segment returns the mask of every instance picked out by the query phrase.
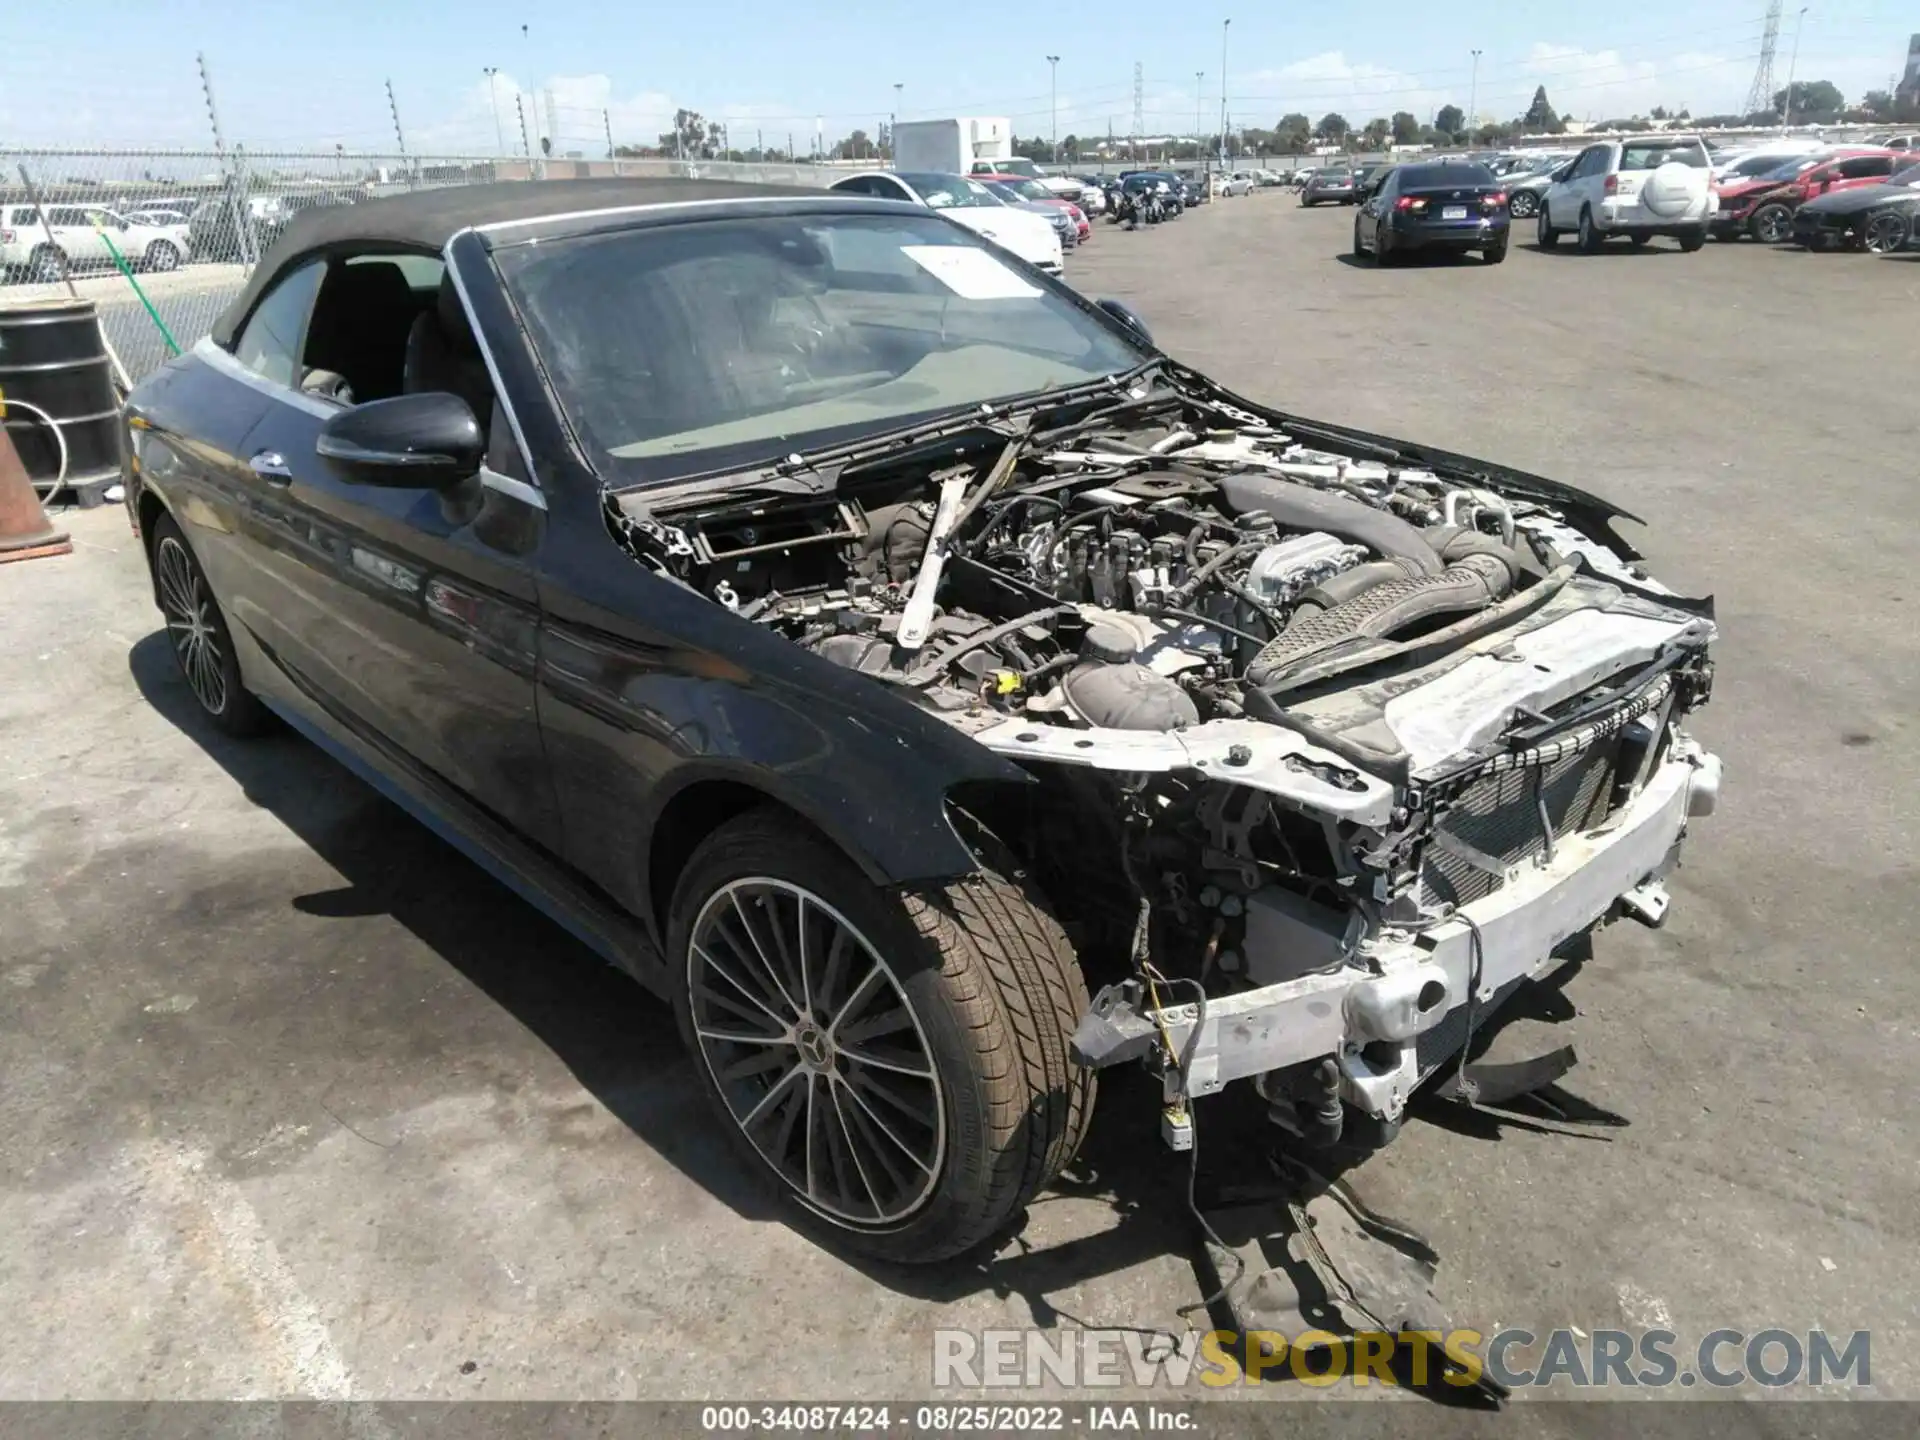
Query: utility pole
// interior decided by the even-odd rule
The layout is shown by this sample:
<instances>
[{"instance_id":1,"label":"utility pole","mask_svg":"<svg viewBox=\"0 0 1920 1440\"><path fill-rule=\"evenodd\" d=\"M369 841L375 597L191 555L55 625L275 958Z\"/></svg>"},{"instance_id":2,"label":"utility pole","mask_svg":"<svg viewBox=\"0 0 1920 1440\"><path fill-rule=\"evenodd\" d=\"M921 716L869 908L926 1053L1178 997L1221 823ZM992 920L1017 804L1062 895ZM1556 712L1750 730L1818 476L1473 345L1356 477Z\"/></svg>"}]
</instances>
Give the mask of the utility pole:
<instances>
[{"instance_id":1,"label":"utility pole","mask_svg":"<svg viewBox=\"0 0 1920 1440\"><path fill-rule=\"evenodd\" d=\"M1471 138L1477 126L1477 70L1482 51L1474 48L1471 52L1472 58L1472 82L1470 88L1470 104L1466 120L1470 146L1473 142Z\"/></svg>"},{"instance_id":2,"label":"utility pole","mask_svg":"<svg viewBox=\"0 0 1920 1440\"><path fill-rule=\"evenodd\" d=\"M1803 6L1798 10L1793 44L1790 54L1789 74L1785 97L1783 128L1791 129L1794 98L1794 81L1797 64L1797 52L1800 41L1802 27L1808 7Z\"/></svg>"},{"instance_id":3,"label":"utility pole","mask_svg":"<svg viewBox=\"0 0 1920 1440\"><path fill-rule=\"evenodd\" d=\"M610 111L603 107L603 123L607 144L607 153L609 160L615 157L616 149L613 139L610 122Z\"/></svg>"},{"instance_id":4,"label":"utility pole","mask_svg":"<svg viewBox=\"0 0 1920 1440\"><path fill-rule=\"evenodd\" d=\"M888 134L888 160L897 167L897 135L898 113L903 93L904 82L892 82L895 93L895 104L890 116Z\"/></svg>"},{"instance_id":5,"label":"utility pole","mask_svg":"<svg viewBox=\"0 0 1920 1440\"><path fill-rule=\"evenodd\" d=\"M516 90L515 99L516 109L523 148L523 152L529 160L531 173L531 155L523 95Z\"/></svg>"},{"instance_id":6,"label":"utility pole","mask_svg":"<svg viewBox=\"0 0 1920 1440\"><path fill-rule=\"evenodd\" d=\"M490 94L490 101L496 128L497 152L503 156L508 152L505 145L497 92L497 83L498 67L483 67L483 72L488 78Z\"/></svg>"},{"instance_id":7,"label":"utility pole","mask_svg":"<svg viewBox=\"0 0 1920 1440\"><path fill-rule=\"evenodd\" d=\"M1220 145L1221 167L1224 171L1226 164L1226 138L1228 118L1228 94L1227 90L1228 70L1228 59L1227 46L1231 17L1223 20L1221 84L1222 88L1220 131Z\"/></svg>"},{"instance_id":8,"label":"utility pole","mask_svg":"<svg viewBox=\"0 0 1920 1440\"><path fill-rule=\"evenodd\" d=\"M220 169L228 181L229 200L235 233L239 240L242 263L250 268L259 258L258 238L254 228L243 163L236 152L232 173L228 172L227 153L219 120L209 70L202 51L196 57ZM66 279L70 292L75 293L71 276Z\"/></svg>"},{"instance_id":9,"label":"utility pole","mask_svg":"<svg viewBox=\"0 0 1920 1440\"><path fill-rule=\"evenodd\" d=\"M1051 125L1050 158L1052 163L1057 166L1059 162L1058 141L1057 96L1057 67L1061 56L1049 54L1045 57L1050 65L1050 93Z\"/></svg>"},{"instance_id":10,"label":"utility pole","mask_svg":"<svg viewBox=\"0 0 1920 1440\"><path fill-rule=\"evenodd\" d=\"M520 95L525 98L521 108L523 139L530 140L526 147L531 173L536 179L544 177L544 169L536 156L536 143L540 139L537 100L529 91L521 91ZM528 78L529 84L534 73L531 54L529 25L521 24L522 40L528 52ZM527 135L527 109L533 109L531 136Z\"/></svg>"},{"instance_id":11,"label":"utility pole","mask_svg":"<svg viewBox=\"0 0 1920 1440\"><path fill-rule=\"evenodd\" d=\"M1200 160L1203 152L1202 130L1204 122L1204 99L1203 88L1204 72L1197 70L1195 74L1196 78L1196 118L1194 132L1194 157L1196 161Z\"/></svg>"}]
</instances>

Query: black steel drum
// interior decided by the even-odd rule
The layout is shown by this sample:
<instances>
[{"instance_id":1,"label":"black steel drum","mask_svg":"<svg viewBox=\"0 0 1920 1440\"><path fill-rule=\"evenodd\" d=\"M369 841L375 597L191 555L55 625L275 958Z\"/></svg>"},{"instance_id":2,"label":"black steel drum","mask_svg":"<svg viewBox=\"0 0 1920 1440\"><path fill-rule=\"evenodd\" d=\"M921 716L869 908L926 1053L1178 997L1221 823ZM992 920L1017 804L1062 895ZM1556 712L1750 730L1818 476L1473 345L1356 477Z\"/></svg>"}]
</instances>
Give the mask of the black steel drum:
<instances>
[{"instance_id":1,"label":"black steel drum","mask_svg":"<svg viewBox=\"0 0 1920 1440\"><path fill-rule=\"evenodd\" d=\"M4 425L30 477L43 492L56 480L76 491L121 476L123 423L106 348L93 302L65 299L17 305L0 303L0 407L4 407ZM61 438L65 443L65 471L62 477Z\"/></svg>"}]
</instances>

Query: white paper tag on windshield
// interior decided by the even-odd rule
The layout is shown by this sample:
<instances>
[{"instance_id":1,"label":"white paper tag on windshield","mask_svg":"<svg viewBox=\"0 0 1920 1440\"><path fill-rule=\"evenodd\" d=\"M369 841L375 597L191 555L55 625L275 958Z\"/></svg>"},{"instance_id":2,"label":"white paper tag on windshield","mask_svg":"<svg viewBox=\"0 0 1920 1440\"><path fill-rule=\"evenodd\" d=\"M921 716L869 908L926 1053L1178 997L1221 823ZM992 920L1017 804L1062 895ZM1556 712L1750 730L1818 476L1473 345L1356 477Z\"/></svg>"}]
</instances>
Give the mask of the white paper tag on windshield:
<instances>
[{"instance_id":1,"label":"white paper tag on windshield","mask_svg":"<svg viewBox=\"0 0 1920 1440\"><path fill-rule=\"evenodd\" d=\"M960 296L967 299L1026 298L1038 297L1042 292L1030 284L987 251L966 246L902 246L902 252Z\"/></svg>"}]
</instances>

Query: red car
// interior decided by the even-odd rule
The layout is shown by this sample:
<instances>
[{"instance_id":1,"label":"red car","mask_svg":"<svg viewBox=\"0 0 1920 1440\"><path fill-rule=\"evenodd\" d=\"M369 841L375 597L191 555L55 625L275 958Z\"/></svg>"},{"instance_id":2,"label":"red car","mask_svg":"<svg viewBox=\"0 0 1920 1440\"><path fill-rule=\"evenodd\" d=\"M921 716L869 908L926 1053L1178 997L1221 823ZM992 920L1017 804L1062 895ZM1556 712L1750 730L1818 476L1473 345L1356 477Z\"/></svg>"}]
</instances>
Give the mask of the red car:
<instances>
[{"instance_id":1,"label":"red car","mask_svg":"<svg viewBox=\"0 0 1920 1440\"><path fill-rule=\"evenodd\" d=\"M1745 233L1764 243L1779 243L1791 237L1794 213L1802 203L1819 195L1878 183L1886 179L1901 162L1911 163L1912 157L1889 149L1858 147L1785 161L1778 169L1718 189L1719 208L1709 228L1718 238L1731 239Z\"/></svg>"},{"instance_id":2,"label":"red car","mask_svg":"<svg viewBox=\"0 0 1920 1440\"><path fill-rule=\"evenodd\" d=\"M1091 225L1080 206L1053 193L1039 182L1020 174L1005 172L973 174L969 177L979 182L1003 185L1015 192L1022 200L1053 205L1068 211L1075 225L1077 242L1085 242L1091 237Z\"/></svg>"}]
</instances>

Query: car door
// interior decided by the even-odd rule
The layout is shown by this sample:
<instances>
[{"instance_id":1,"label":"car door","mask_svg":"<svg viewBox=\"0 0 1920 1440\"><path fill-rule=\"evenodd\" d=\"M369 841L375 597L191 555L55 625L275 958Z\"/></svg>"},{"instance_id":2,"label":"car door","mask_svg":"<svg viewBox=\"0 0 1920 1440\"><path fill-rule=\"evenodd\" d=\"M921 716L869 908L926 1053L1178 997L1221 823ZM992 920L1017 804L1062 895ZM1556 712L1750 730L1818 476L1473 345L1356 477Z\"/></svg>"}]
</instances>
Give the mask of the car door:
<instances>
[{"instance_id":1,"label":"car door","mask_svg":"<svg viewBox=\"0 0 1920 1440\"><path fill-rule=\"evenodd\" d=\"M351 405L389 398L411 384L409 339L417 322L436 325L440 262L433 256L337 255L329 256L292 376L276 376L268 405L243 442L255 519L245 539L264 578L258 612L249 615L303 708L349 729L430 787L450 788L557 854L565 845L539 731L535 695L539 611L533 565L545 533L545 508L484 384L480 403L493 427L487 465L473 482L454 492L366 485L347 480L316 453L323 426ZM326 399L310 387L339 388L330 375L344 379L350 399Z\"/></svg>"},{"instance_id":2,"label":"car door","mask_svg":"<svg viewBox=\"0 0 1920 1440\"><path fill-rule=\"evenodd\" d=\"M1559 228L1570 229L1576 224L1582 205L1587 203L1587 189L1590 178L1595 177L1606 153L1604 148L1591 146L1576 159L1566 181L1554 184L1549 190L1550 223Z\"/></svg>"},{"instance_id":3,"label":"car door","mask_svg":"<svg viewBox=\"0 0 1920 1440\"><path fill-rule=\"evenodd\" d=\"M1391 205L1397 190L1397 170L1385 176L1379 186L1373 189L1360 204L1357 223L1361 228L1361 233L1368 248L1377 246L1383 214Z\"/></svg>"}]
</instances>

